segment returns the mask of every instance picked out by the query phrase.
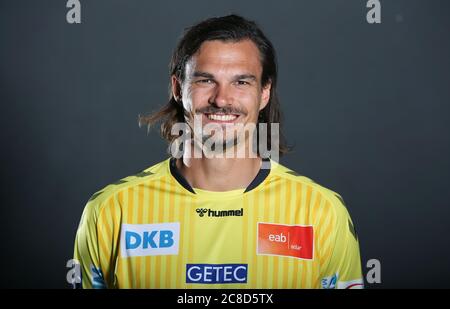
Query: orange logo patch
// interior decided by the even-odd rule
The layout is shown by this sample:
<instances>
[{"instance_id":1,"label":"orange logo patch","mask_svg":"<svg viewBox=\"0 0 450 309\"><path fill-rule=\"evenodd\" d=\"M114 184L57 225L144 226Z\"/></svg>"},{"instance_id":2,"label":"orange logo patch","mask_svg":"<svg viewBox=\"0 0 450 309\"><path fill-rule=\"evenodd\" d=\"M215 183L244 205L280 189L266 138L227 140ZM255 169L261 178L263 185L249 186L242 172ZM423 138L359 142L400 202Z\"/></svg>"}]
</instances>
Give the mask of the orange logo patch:
<instances>
[{"instance_id":1,"label":"orange logo patch","mask_svg":"<svg viewBox=\"0 0 450 309\"><path fill-rule=\"evenodd\" d=\"M312 260L314 253L314 235L313 226L288 225L264 223L258 223L258 239L257 254L266 255L287 256L302 259Z\"/></svg>"}]
</instances>

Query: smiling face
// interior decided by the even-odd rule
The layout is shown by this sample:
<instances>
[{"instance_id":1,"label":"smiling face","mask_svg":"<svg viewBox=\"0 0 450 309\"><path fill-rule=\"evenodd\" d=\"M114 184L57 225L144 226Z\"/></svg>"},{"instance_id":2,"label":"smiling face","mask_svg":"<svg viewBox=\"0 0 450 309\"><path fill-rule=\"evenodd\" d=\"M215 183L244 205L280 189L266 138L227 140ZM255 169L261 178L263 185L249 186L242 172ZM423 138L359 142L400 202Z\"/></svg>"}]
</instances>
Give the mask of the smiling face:
<instances>
[{"instance_id":1,"label":"smiling face","mask_svg":"<svg viewBox=\"0 0 450 309\"><path fill-rule=\"evenodd\" d=\"M184 109L190 114L185 121L192 127L194 123L194 117L201 117L203 132L203 139L212 137L211 130L205 130L205 126L219 125L226 134L220 142L227 143L231 140L237 141L236 137L230 136L228 130L235 130L239 133L239 128L248 124L257 124L259 112L268 104L270 96L270 83L264 86L261 85L262 68L259 51L256 45L250 40L245 40L237 42L226 42L214 40L204 42L199 49L186 64L184 81L181 85L174 75L172 78L172 89L175 97L179 97L181 92Z\"/></svg>"}]
</instances>

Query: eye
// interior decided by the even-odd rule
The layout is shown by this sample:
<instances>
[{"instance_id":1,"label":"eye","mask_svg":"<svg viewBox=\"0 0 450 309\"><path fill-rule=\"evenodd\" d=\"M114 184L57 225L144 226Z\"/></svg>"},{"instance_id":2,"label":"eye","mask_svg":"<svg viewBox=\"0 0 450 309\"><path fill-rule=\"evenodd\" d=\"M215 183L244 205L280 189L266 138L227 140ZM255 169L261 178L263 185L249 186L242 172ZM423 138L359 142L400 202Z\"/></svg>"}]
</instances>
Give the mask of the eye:
<instances>
[{"instance_id":1,"label":"eye","mask_svg":"<svg viewBox=\"0 0 450 309\"><path fill-rule=\"evenodd\" d=\"M249 85L250 83L246 81L242 80L239 80L235 83L240 86L245 85Z\"/></svg>"},{"instance_id":2,"label":"eye","mask_svg":"<svg viewBox=\"0 0 450 309\"><path fill-rule=\"evenodd\" d=\"M196 82L196 83L205 84L212 84L214 81L211 79L202 79L197 81Z\"/></svg>"}]
</instances>

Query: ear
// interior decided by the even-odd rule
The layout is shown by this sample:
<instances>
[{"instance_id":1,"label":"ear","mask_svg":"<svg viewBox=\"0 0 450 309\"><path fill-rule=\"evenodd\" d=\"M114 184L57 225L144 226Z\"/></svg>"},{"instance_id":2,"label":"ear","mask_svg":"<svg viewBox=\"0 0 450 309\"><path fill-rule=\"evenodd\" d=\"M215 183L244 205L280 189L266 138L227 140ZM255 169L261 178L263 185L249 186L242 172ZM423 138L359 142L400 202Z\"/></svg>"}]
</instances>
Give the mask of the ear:
<instances>
[{"instance_id":1,"label":"ear","mask_svg":"<svg viewBox=\"0 0 450 309\"><path fill-rule=\"evenodd\" d=\"M261 110L265 108L268 103L270 99L271 87L272 84L270 80L262 89L262 92L260 106L259 110Z\"/></svg>"},{"instance_id":2,"label":"ear","mask_svg":"<svg viewBox=\"0 0 450 309\"><path fill-rule=\"evenodd\" d=\"M181 99L181 83L180 83L175 75L172 75L171 78L171 88L172 94L176 101L179 102Z\"/></svg>"}]
</instances>

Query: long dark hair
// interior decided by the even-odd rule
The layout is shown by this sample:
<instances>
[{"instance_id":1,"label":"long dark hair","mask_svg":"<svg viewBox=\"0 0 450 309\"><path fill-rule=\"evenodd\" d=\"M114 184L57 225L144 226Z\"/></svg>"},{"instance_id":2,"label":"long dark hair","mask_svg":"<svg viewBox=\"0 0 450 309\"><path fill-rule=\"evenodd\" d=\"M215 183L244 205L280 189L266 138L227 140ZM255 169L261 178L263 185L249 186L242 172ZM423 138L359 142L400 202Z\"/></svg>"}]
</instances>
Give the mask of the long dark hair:
<instances>
[{"instance_id":1,"label":"long dark hair","mask_svg":"<svg viewBox=\"0 0 450 309\"><path fill-rule=\"evenodd\" d=\"M236 42L248 39L255 43L259 50L262 67L262 74L261 83L263 87L271 83L270 98L268 103L264 109L260 111L258 123L267 123L267 130L268 134L267 139L268 144L267 149L271 150L271 123L280 123L279 148L279 153L282 155L288 152L289 148L281 131L281 117L280 104L277 94L277 67L275 50L272 44L267 38L255 22L246 19L237 15L227 15L229 16L217 17L208 19L186 29L176 48L173 53L170 64L170 76L174 75L181 83L184 81L186 64L199 49L203 42L217 40L227 42ZM173 125L178 122L185 122L185 111L181 102L177 102L171 90L171 85L169 82L169 102L158 111L146 116L139 116L139 123L149 126L148 128L157 122L161 122L161 135L171 143L180 135L172 135L171 130Z\"/></svg>"}]
</instances>

